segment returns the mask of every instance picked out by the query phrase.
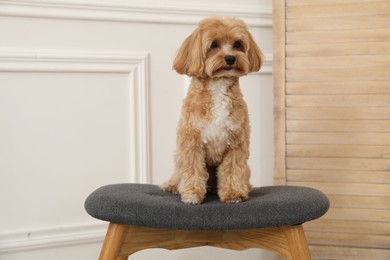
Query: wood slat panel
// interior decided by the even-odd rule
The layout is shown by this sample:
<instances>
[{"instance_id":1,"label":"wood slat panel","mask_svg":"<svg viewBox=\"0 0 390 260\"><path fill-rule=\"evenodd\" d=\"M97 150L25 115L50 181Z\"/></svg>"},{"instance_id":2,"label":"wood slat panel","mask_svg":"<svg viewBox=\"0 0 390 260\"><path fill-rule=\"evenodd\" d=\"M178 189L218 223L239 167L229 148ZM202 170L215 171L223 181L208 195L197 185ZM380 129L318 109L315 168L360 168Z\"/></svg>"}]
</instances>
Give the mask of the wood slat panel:
<instances>
[{"instance_id":1,"label":"wood slat panel","mask_svg":"<svg viewBox=\"0 0 390 260\"><path fill-rule=\"evenodd\" d=\"M381 14L390 14L390 2L386 1L379 1L363 2L341 3L327 4L322 1L319 4L313 5L287 6L286 13L286 19L297 18L314 18L346 16L359 16Z\"/></svg>"},{"instance_id":2,"label":"wood slat panel","mask_svg":"<svg viewBox=\"0 0 390 260\"><path fill-rule=\"evenodd\" d=\"M338 144L334 145L307 145L297 144L295 145L287 145L286 155L290 157L328 157L351 158L390 158L390 146L380 145L342 145Z\"/></svg>"},{"instance_id":3,"label":"wood slat panel","mask_svg":"<svg viewBox=\"0 0 390 260\"><path fill-rule=\"evenodd\" d=\"M324 56L330 55L331 56L359 55L381 55L390 53L390 45L388 41L382 42L357 42L324 44L320 43L312 44L308 43L300 42L300 44L290 44L286 46L286 53L287 57L297 57L315 56L319 55Z\"/></svg>"},{"instance_id":4,"label":"wood slat panel","mask_svg":"<svg viewBox=\"0 0 390 260\"><path fill-rule=\"evenodd\" d=\"M294 185L312 187L323 191L330 198L331 208L325 216L305 226L314 259L336 259L373 260L390 259L390 68L390 1L381 0L273 0L280 12L285 11L285 15L274 16L283 25L284 35L277 28L278 36L273 39L278 47L278 37L283 37L281 42L284 46L284 60L278 48L276 57L278 61L283 60L274 70L283 71L284 84L279 77L275 77L285 96L278 96L275 110L278 114L285 112L285 124L278 124L277 135L284 135L285 143L275 143L278 151L283 151L274 161L278 165L277 159L282 158L287 185ZM278 175L284 170L279 168Z\"/></svg>"},{"instance_id":5,"label":"wood slat panel","mask_svg":"<svg viewBox=\"0 0 390 260\"><path fill-rule=\"evenodd\" d=\"M309 144L314 145L318 144L321 145L359 145L390 145L390 133L333 133L325 133L317 132L319 133L305 132L289 132L285 135L287 136L287 144L298 144L305 145Z\"/></svg>"},{"instance_id":6,"label":"wood slat panel","mask_svg":"<svg viewBox=\"0 0 390 260\"><path fill-rule=\"evenodd\" d=\"M360 221L375 222L379 222L388 223L389 221L390 211L388 210L363 209L341 208L330 208L330 209L327 213L323 218L324 219L339 220L351 220ZM362 246L364 246L364 243L362 243Z\"/></svg>"},{"instance_id":7,"label":"wood slat panel","mask_svg":"<svg viewBox=\"0 0 390 260\"><path fill-rule=\"evenodd\" d=\"M390 107L390 94L380 94L350 95L321 95L286 95L286 106L289 107Z\"/></svg>"},{"instance_id":8,"label":"wood slat panel","mask_svg":"<svg viewBox=\"0 0 390 260\"><path fill-rule=\"evenodd\" d=\"M322 191L328 195L340 195L363 196L383 196L390 197L390 191L387 184L371 184L349 183L339 183L309 182L288 182L289 185L301 186L310 187L318 189ZM368 209L361 212L366 212L368 216L375 213L374 212L381 214L380 221L377 217L373 216L369 220L389 222L390 211L382 210L375 211L373 210L370 214L369 211L373 209ZM338 210L346 210L345 208L338 208ZM339 217L334 219L340 219ZM334 210L336 208L331 208ZM385 214L387 211L387 215ZM342 212L338 211L336 212Z\"/></svg>"},{"instance_id":9,"label":"wood slat panel","mask_svg":"<svg viewBox=\"0 0 390 260\"><path fill-rule=\"evenodd\" d=\"M335 220L320 219L305 223L304 226L305 231L312 231L321 232L336 233L341 232L339 233L360 234L365 234L388 235L390 232L390 223L376 222L357 221L351 220L345 221L347 220Z\"/></svg>"},{"instance_id":10,"label":"wood slat panel","mask_svg":"<svg viewBox=\"0 0 390 260\"><path fill-rule=\"evenodd\" d=\"M343 170L327 170L311 169L307 170L301 169L287 169L287 181L294 182L327 182L350 183L361 183L384 184L390 184L390 173L386 171L365 171ZM388 205L390 210L390 199Z\"/></svg>"},{"instance_id":11,"label":"wood slat panel","mask_svg":"<svg viewBox=\"0 0 390 260\"><path fill-rule=\"evenodd\" d=\"M302 157L287 157L287 169L317 170L345 170L368 171L389 171L390 167L390 159L382 159L374 158L376 159L368 158L318 158L312 157L308 158ZM389 186L387 189L390 191Z\"/></svg>"},{"instance_id":12,"label":"wood slat panel","mask_svg":"<svg viewBox=\"0 0 390 260\"><path fill-rule=\"evenodd\" d=\"M318 5L320 1L316 0L286 0L286 4L287 6L312 5ZM371 2L374 0L328 0L326 1L321 1L320 4L323 5L327 5L325 4L331 5L345 3L360 3Z\"/></svg>"},{"instance_id":13,"label":"wood slat panel","mask_svg":"<svg viewBox=\"0 0 390 260\"><path fill-rule=\"evenodd\" d=\"M324 82L331 81L335 82L352 81L390 81L390 70L387 68L370 69L358 68L332 69L309 69L292 69L286 71L286 77L287 81L292 82Z\"/></svg>"},{"instance_id":14,"label":"wood slat panel","mask_svg":"<svg viewBox=\"0 0 390 260\"><path fill-rule=\"evenodd\" d=\"M313 260L321 259L332 260L338 259L349 260L386 260L390 259L390 250L386 249L364 248L342 247L333 245L331 246L324 246L311 245L309 248L312 254Z\"/></svg>"},{"instance_id":15,"label":"wood slat panel","mask_svg":"<svg viewBox=\"0 0 390 260\"><path fill-rule=\"evenodd\" d=\"M286 109L286 118L290 120L291 119L296 119L303 120L301 119L314 120L332 119L341 120L350 120L361 119L365 120L380 119L390 119L390 108L385 107L377 108L369 107L343 108L335 107L331 108L327 107L313 108L292 107Z\"/></svg>"},{"instance_id":16,"label":"wood slat panel","mask_svg":"<svg viewBox=\"0 0 390 260\"><path fill-rule=\"evenodd\" d=\"M389 132L390 128L390 120L333 120L287 120L286 123L287 131L292 132Z\"/></svg>"},{"instance_id":17,"label":"wood slat panel","mask_svg":"<svg viewBox=\"0 0 390 260\"><path fill-rule=\"evenodd\" d=\"M362 247L363 244L366 247L380 248L384 249L387 248L390 243L390 237L388 236L372 235L358 234L333 233L321 232L315 232L307 231L306 234L308 240L312 243L318 245L337 245L341 246Z\"/></svg>"},{"instance_id":18,"label":"wood slat panel","mask_svg":"<svg viewBox=\"0 0 390 260\"><path fill-rule=\"evenodd\" d=\"M286 44L322 44L326 43L331 44L343 43L370 42L383 42L390 41L390 32L389 28L379 28L375 29L353 30L317 31L291 32L286 32Z\"/></svg>"},{"instance_id":19,"label":"wood slat panel","mask_svg":"<svg viewBox=\"0 0 390 260\"><path fill-rule=\"evenodd\" d=\"M375 15L360 16L350 17L337 17L325 18L317 19L319 18L296 19L290 19L286 21L286 25L287 31L297 31L336 30L364 29L371 28L377 28L390 27L390 23L389 14L385 14L379 15L375 14Z\"/></svg>"},{"instance_id":20,"label":"wood slat panel","mask_svg":"<svg viewBox=\"0 0 390 260\"><path fill-rule=\"evenodd\" d=\"M327 195L333 208L358 208L373 209L386 210L390 210L390 197L386 197L364 196L359 196L355 195L351 196L335 195ZM390 221L386 223L381 223L384 227L390 225ZM381 234L376 232L373 234ZM390 234L390 232L387 233Z\"/></svg>"},{"instance_id":21,"label":"wood slat panel","mask_svg":"<svg viewBox=\"0 0 390 260\"><path fill-rule=\"evenodd\" d=\"M326 56L304 57L290 57L286 58L286 63L287 69L304 69L308 68L313 69L321 69L344 68L368 68L379 69L385 67L390 67L390 55L358 55L352 56ZM390 16L388 19L390 20Z\"/></svg>"},{"instance_id":22,"label":"wood slat panel","mask_svg":"<svg viewBox=\"0 0 390 260\"><path fill-rule=\"evenodd\" d=\"M288 82L286 85L286 94L290 95L295 94L333 94L390 94L390 83L387 81L370 81L366 82L356 81L352 81L350 82Z\"/></svg>"},{"instance_id":23,"label":"wood slat panel","mask_svg":"<svg viewBox=\"0 0 390 260\"><path fill-rule=\"evenodd\" d=\"M273 125L274 133L273 137L274 149L274 180L275 184L284 185L286 180L285 171L286 166L285 165L285 123L286 112L284 104L285 104L285 70L280 68L285 68L285 24L285 1L273 1L273 42L279 44L274 44L273 49L273 82L274 86L273 93L274 115Z\"/></svg>"}]
</instances>

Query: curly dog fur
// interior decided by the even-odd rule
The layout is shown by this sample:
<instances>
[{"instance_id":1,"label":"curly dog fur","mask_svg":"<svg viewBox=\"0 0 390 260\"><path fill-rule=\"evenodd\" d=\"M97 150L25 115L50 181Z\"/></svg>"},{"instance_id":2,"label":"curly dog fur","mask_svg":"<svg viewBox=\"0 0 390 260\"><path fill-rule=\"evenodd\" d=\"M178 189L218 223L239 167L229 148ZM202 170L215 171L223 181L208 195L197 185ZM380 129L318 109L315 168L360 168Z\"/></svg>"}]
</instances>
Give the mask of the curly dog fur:
<instances>
[{"instance_id":1,"label":"curly dog fur","mask_svg":"<svg viewBox=\"0 0 390 260\"><path fill-rule=\"evenodd\" d=\"M192 34L185 39L180 48L173 63L173 68L179 73L192 77L188 93L183 103L181 116L177 130L177 148L175 156L175 170L169 181L160 186L162 190L181 194L182 202L190 204L197 204L202 203L208 190L216 188L219 197L222 202L234 203L246 200L251 189L250 180L250 170L247 164L249 154L250 128L247 107L239 86L239 77L259 70L264 60L263 56L244 22L238 19L229 17L213 17L202 20Z\"/></svg>"}]
</instances>

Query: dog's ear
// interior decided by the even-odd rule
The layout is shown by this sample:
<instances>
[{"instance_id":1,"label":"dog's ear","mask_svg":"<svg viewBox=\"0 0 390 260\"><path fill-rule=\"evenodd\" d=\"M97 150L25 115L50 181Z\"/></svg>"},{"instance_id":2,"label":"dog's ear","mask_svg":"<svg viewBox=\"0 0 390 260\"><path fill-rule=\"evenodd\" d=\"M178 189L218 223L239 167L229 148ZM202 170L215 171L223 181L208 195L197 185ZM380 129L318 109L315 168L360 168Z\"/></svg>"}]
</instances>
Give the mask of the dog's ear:
<instances>
[{"instance_id":1,"label":"dog's ear","mask_svg":"<svg viewBox=\"0 0 390 260\"><path fill-rule=\"evenodd\" d=\"M265 60L265 58L263 54L259 48L254 40L252 35L248 32L249 42L249 49L247 55L248 55L248 59L250 63L250 72L258 72L262 65Z\"/></svg>"},{"instance_id":2,"label":"dog's ear","mask_svg":"<svg viewBox=\"0 0 390 260\"><path fill-rule=\"evenodd\" d=\"M177 71L180 74L185 74L189 76L201 77L204 73L204 52L202 46L202 39L200 30L196 29L193 33L186 38L179 49L174 60L173 65L173 69Z\"/></svg>"}]
</instances>

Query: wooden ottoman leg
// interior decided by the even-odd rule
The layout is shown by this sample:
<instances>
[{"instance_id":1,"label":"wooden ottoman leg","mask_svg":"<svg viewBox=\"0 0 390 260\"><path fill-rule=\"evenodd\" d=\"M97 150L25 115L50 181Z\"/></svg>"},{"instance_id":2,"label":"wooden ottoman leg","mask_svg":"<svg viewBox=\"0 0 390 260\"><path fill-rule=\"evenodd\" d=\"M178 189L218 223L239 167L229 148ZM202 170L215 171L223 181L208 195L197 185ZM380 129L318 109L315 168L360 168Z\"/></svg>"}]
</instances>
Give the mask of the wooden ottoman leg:
<instances>
[{"instance_id":1,"label":"wooden ottoman leg","mask_svg":"<svg viewBox=\"0 0 390 260\"><path fill-rule=\"evenodd\" d=\"M307 242L305 235L304 230L302 225L296 225L292 226L289 226L285 228L285 233L290 250L292 258L292 260L312 260L310 252L308 247Z\"/></svg>"},{"instance_id":2,"label":"wooden ottoman leg","mask_svg":"<svg viewBox=\"0 0 390 260\"><path fill-rule=\"evenodd\" d=\"M127 225L110 223L106 234L102 248L100 253L99 260L125 260L129 257L125 256L118 256L120 252L126 232L127 228Z\"/></svg>"},{"instance_id":3,"label":"wooden ottoman leg","mask_svg":"<svg viewBox=\"0 0 390 260\"><path fill-rule=\"evenodd\" d=\"M148 248L157 248L176 249L203 246L207 245L238 250L242 250L250 248L261 248L276 252L289 257L293 260L312 260L302 225L298 225L275 228L268 228L252 230L228 231L189 231L169 230L137 227L133 227L121 224L116 224L110 223L107 232L100 255L99 260L128 260L128 255L140 250ZM133 236L138 233L138 239L125 242L127 234ZM122 252L125 256L118 256Z\"/></svg>"}]
</instances>

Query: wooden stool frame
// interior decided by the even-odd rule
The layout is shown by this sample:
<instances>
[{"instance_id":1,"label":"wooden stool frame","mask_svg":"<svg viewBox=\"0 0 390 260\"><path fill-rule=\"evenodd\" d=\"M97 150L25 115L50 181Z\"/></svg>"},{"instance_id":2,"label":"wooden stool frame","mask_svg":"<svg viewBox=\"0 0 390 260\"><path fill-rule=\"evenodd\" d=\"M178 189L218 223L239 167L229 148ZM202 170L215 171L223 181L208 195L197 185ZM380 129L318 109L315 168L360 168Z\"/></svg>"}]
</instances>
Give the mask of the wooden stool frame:
<instances>
[{"instance_id":1,"label":"wooden stool frame","mask_svg":"<svg viewBox=\"0 0 390 260\"><path fill-rule=\"evenodd\" d=\"M278 254L293 260L312 260L302 225L298 225L268 228L263 228L244 230L185 230L163 229L133 226L122 224L116 224L110 223L107 232L100 255L99 260L125 260L134 253L141 250L151 248L161 248L171 250L205 246L210 246L235 250L244 250L252 248L264 249Z\"/></svg>"}]
</instances>

